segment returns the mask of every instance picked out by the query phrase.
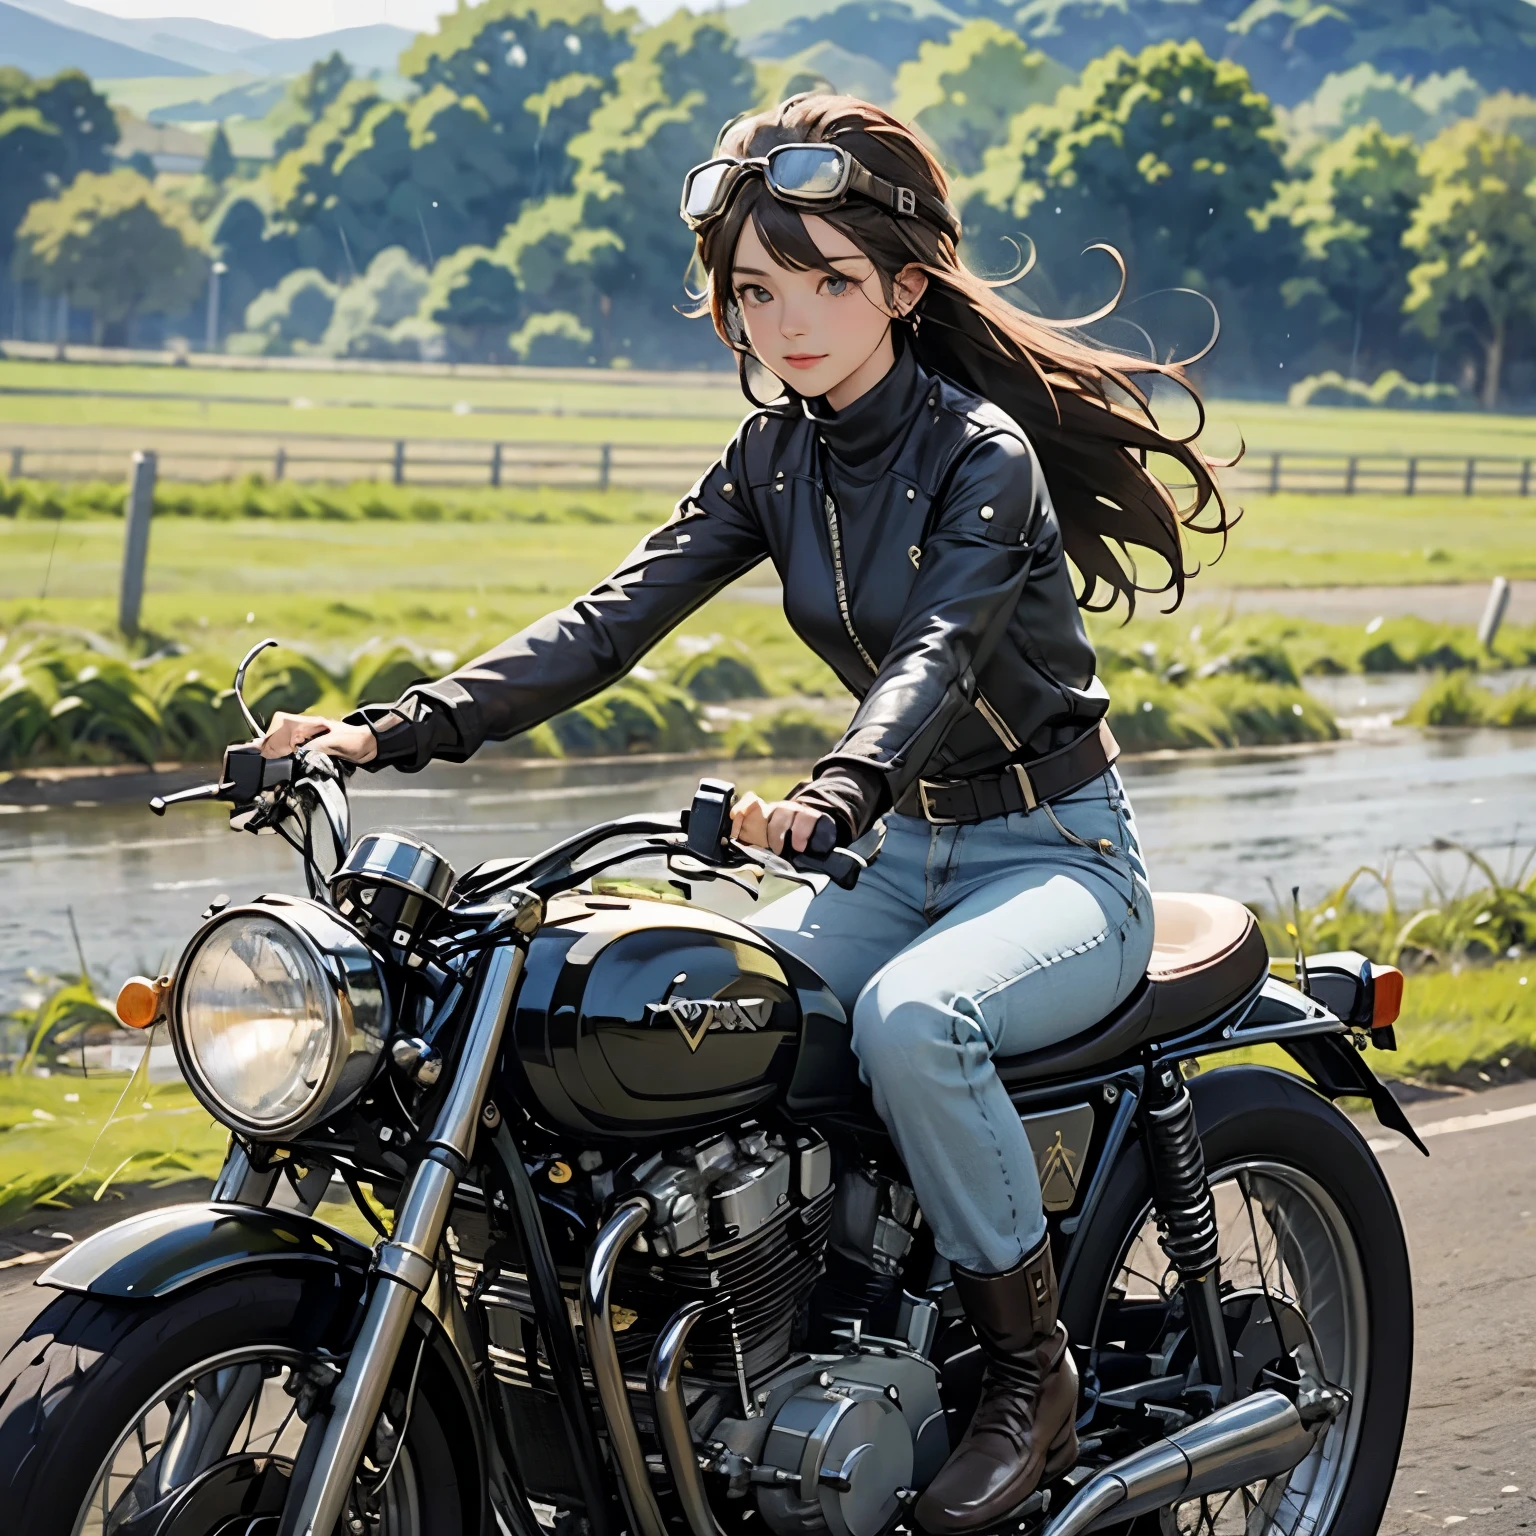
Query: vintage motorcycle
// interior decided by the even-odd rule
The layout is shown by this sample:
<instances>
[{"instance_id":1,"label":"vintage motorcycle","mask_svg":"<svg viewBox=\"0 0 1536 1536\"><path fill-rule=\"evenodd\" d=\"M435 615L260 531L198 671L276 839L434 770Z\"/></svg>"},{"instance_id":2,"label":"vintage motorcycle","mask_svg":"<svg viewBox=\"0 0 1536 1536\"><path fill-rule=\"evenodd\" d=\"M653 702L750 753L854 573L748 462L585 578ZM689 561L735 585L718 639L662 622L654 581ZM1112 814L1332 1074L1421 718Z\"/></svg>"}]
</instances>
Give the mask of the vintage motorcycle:
<instances>
[{"instance_id":1,"label":"vintage motorcycle","mask_svg":"<svg viewBox=\"0 0 1536 1536\"><path fill-rule=\"evenodd\" d=\"M691 901L694 885L858 879L857 854L787 860L730 842L731 785L705 779L686 814L608 821L527 860L492 858L461 875L412 835L350 835L345 770L314 752L265 761L250 743L228 749L219 783L160 800L226 799L234 828L283 835L303 858L309 895L210 907L171 977L124 987L124 1022L166 1021L187 1083L232 1137L211 1201L140 1214L78 1244L38 1280L53 1296L0 1364L0 1475L8 1524L32 1536L736 1536L756 1523L776 1536L883 1536L903 1525L976 1403L981 1357L897 1155L858 1081L844 1011L813 971L744 924ZM1210 895L1158 896L1157 949L1146 981L1099 1027L999 1067L1035 1149L1081 1384L1079 1464L1015 1511L1008 1532L1064 1536L1116 1527L1186 1536L1320 1536L1376 1529L1400 1448L1411 1378L1412 1305L1405 1239L1387 1183L1367 1143L1331 1100L1367 1098L1383 1123L1424 1148L1360 1054L1367 1041L1390 1049L1403 978L1352 953L1310 957L1280 982L1248 910ZM312 1215L326 1193L348 1192L379 1235L371 1249ZM1200 1059L1267 1042L1280 1046L1312 1080L1248 1064L1198 1071ZM618 883L617 866L660 868L659 878Z\"/></svg>"}]
</instances>

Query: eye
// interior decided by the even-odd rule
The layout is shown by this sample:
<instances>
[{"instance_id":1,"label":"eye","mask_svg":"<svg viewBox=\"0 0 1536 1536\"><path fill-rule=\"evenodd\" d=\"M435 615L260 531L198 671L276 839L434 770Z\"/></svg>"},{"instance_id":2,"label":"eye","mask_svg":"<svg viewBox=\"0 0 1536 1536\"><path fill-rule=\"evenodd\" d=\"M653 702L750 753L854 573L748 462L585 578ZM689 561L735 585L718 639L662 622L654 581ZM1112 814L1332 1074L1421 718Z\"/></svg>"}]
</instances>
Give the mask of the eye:
<instances>
[{"instance_id":1,"label":"eye","mask_svg":"<svg viewBox=\"0 0 1536 1536\"><path fill-rule=\"evenodd\" d=\"M837 297L846 293L854 286L851 279L840 275L834 276L830 275L823 280L822 287L826 296Z\"/></svg>"},{"instance_id":2,"label":"eye","mask_svg":"<svg viewBox=\"0 0 1536 1536\"><path fill-rule=\"evenodd\" d=\"M737 290L738 301L751 306L763 305L772 301L772 294L761 285L747 283L741 286Z\"/></svg>"}]
</instances>

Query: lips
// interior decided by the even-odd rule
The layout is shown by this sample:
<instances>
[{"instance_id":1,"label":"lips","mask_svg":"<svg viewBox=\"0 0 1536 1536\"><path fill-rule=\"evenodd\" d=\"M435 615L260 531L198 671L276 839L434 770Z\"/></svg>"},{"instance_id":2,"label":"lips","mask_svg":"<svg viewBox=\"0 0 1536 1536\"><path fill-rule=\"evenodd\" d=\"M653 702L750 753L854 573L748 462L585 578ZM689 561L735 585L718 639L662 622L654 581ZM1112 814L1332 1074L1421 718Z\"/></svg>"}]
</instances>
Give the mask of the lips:
<instances>
[{"instance_id":1,"label":"lips","mask_svg":"<svg viewBox=\"0 0 1536 1536\"><path fill-rule=\"evenodd\" d=\"M789 354L784 357L784 362L790 367L803 370L814 366L825 359L828 354Z\"/></svg>"}]
</instances>

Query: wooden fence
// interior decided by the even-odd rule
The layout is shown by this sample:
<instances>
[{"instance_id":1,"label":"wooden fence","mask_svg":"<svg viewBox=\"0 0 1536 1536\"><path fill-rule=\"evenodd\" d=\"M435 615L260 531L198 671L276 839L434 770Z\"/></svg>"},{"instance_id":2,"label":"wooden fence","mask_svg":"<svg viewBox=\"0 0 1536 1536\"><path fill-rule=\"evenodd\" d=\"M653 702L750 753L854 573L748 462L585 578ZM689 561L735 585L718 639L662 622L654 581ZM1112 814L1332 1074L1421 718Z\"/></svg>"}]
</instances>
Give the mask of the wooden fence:
<instances>
[{"instance_id":1,"label":"wooden fence","mask_svg":"<svg viewBox=\"0 0 1536 1536\"><path fill-rule=\"evenodd\" d=\"M712 448L628 443L550 444L348 438L297 438L262 446L238 438L186 434L157 448L161 480L197 482L257 474L270 481L339 482L362 480L416 486L550 486L646 489L681 493L711 461ZM1234 493L1343 495L1435 495L1528 497L1536 493L1536 457L1387 456L1250 451L1239 465L1222 472L1223 483ZM0 462L13 478L114 479L124 471L124 449L111 445L88 447L72 443L0 447Z\"/></svg>"}]
</instances>

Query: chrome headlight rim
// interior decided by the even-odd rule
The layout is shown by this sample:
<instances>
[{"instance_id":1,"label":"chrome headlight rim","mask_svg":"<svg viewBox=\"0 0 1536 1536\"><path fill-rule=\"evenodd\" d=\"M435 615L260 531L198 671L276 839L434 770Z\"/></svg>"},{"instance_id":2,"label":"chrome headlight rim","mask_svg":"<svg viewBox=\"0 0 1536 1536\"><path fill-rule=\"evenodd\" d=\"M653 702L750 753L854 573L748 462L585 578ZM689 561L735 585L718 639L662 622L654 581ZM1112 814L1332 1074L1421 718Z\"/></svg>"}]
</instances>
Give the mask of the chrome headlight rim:
<instances>
[{"instance_id":1,"label":"chrome headlight rim","mask_svg":"<svg viewBox=\"0 0 1536 1536\"><path fill-rule=\"evenodd\" d=\"M196 1099L221 1123L254 1142L285 1142L293 1139L355 1100L373 1077L389 1033L391 1004L378 958L346 920L320 903L299 897L267 896L227 908L205 923L190 940L177 963L169 1013L169 1033L178 1064ZM264 918L285 930L322 981L323 1003L330 1039L326 1069L306 1101L290 1114L270 1120L256 1120L229 1103L209 1081L185 1032L186 987L199 952L223 928L241 919Z\"/></svg>"}]
</instances>

